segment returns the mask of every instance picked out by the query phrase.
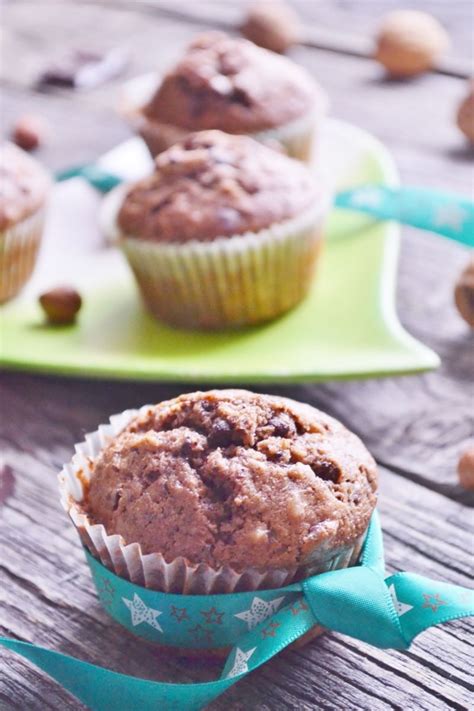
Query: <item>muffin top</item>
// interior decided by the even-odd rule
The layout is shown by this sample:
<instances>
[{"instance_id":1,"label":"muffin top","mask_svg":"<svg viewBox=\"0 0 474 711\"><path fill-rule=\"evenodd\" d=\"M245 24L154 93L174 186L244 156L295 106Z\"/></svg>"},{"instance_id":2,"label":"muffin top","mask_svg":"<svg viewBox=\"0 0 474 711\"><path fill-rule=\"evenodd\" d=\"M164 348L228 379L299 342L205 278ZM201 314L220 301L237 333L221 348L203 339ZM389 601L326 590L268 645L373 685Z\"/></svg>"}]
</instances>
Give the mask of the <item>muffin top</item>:
<instances>
[{"instance_id":1,"label":"muffin top","mask_svg":"<svg viewBox=\"0 0 474 711\"><path fill-rule=\"evenodd\" d=\"M91 522L103 524L109 534L120 534L126 543L139 542L143 553L161 553L168 562L181 556L193 563L205 563L214 568L227 564L238 571L249 568L270 569L310 563L313 551L331 551L352 543L365 531L376 501L377 476L375 462L360 440L337 421L312 407L285 398L256 394L241 389L190 393L147 408L102 450L95 461L84 505Z\"/></svg>"},{"instance_id":2,"label":"muffin top","mask_svg":"<svg viewBox=\"0 0 474 711\"><path fill-rule=\"evenodd\" d=\"M218 32L211 32L200 36L191 43L182 59L165 77L149 103L142 110L147 118L194 131L215 128L231 133L253 133L285 124L301 117L314 109L322 92L306 70L288 59L261 48L243 38L233 38Z\"/></svg>"},{"instance_id":3,"label":"muffin top","mask_svg":"<svg viewBox=\"0 0 474 711\"><path fill-rule=\"evenodd\" d=\"M245 136L233 136L217 131L204 131L190 136L161 153L155 160L155 170L152 175L136 184L128 193L119 212L118 221L121 230L128 236L159 242L211 241L216 238L242 234L248 231L257 231L295 216L319 200L321 192L313 176L303 164L277 152Z\"/></svg>"},{"instance_id":4,"label":"muffin top","mask_svg":"<svg viewBox=\"0 0 474 711\"><path fill-rule=\"evenodd\" d=\"M5 141L0 146L0 229L4 230L34 213L44 202L49 186L49 178L46 172L39 163L13 144Z\"/></svg>"}]
</instances>

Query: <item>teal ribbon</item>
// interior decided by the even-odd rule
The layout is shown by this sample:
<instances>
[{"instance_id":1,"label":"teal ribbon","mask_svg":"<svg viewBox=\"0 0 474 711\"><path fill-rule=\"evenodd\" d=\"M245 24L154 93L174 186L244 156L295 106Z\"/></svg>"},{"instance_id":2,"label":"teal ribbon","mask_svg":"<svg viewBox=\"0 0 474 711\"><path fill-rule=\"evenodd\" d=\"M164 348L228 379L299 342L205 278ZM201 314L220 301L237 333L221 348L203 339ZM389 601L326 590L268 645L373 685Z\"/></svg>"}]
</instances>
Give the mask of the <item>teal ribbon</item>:
<instances>
[{"instance_id":1,"label":"teal ribbon","mask_svg":"<svg viewBox=\"0 0 474 711\"><path fill-rule=\"evenodd\" d=\"M392 220L421 229L433 232L470 247L474 247L474 202L458 195L434 190L414 187L391 187L384 185L367 185L336 194L335 207L364 213L377 219Z\"/></svg>"},{"instance_id":2,"label":"teal ribbon","mask_svg":"<svg viewBox=\"0 0 474 711\"><path fill-rule=\"evenodd\" d=\"M366 185L342 192L335 196L334 205L338 208L364 213L378 220L392 220L424 230L433 232L470 247L474 247L474 202L461 196L444 192L414 187L392 187L384 185ZM101 169L98 165L83 165L56 174L57 181L67 180L74 177L82 177L100 192L106 193L122 182L122 178Z\"/></svg>"},{"instance_id":3,"label":"teal ribbon","mask_svg":"<svg viewBox=\"0 0 474 711\"><path fill-rule=\"evenodd\" d=\"M422 576L403 572L386 577L381 529L376 512L371 521L359 565L316 575L306 580L280 589L220 595L181 595L156 592L133 584L115 575L88 554L87 559L102 603L111 616L137 635L165 644L200 648L233 645L219 679L210 683L180 684L149 681L117 673L35 645L8 638L0 638L2 645L24 656L46 672L94 711L129 711L149 709L197 710L209 703L237 681L266 662L317 624L381 648L407 649L414 638L428 627L458 618L474 615L474 593L462 587L436 582Z\"/></svg>"}]
</instances>

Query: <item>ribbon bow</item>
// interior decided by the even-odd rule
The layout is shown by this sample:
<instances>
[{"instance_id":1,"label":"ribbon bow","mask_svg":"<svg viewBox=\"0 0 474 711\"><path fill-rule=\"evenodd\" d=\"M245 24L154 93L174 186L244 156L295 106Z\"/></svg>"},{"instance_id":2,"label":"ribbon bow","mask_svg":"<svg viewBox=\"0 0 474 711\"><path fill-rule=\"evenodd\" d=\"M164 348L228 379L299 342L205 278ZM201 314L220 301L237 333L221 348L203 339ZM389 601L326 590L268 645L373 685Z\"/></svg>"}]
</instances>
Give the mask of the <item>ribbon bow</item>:
<instances>
[{"instance_id":1,"label":"ribbon bow","mask_svg":"<svg viewBox=\"0 0 474 711\"><path fill-rule=\"evenodd\" d=\"M416 574L400 573L385 577L382 536L378 515L373 513L359 565L313 576L304 581L276 590L206 596L174 595L147 590L118 577L89 555L88 560L102 603L115 618L141 636L159 639L169 636L175 638L178 627L196 615L204 623L195 627L204 632L193 646L213 646L211 630L213 622L220 627L224 617L252 599L251 609L231 615L233 623L242 623L250 629L234 639L234 644L218 681L193 684L179 684L149 681L117 673L35 645L8 638L0 638L0 644L24 656L55 679L94 711L129 711L154 708L193 711L205 706L237 681L264 663L316 625L345 634L381 648L407 649L414 637L430 626L458 618L474 615L474 593L462 587L436 582ZM156 609L145 603L155 600ZM199 609L204 600L208 609Z\"/></svg>"}]
</instances>

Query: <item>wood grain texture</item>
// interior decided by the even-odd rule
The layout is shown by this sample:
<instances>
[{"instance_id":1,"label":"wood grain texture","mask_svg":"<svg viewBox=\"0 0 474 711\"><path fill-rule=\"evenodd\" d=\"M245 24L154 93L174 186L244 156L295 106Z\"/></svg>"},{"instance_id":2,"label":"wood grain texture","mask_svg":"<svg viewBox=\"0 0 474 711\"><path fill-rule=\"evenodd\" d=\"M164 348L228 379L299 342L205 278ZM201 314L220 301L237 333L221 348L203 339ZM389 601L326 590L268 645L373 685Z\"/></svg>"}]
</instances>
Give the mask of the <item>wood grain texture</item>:
<instances>
[{"instance_id":1,"label":"wood grain texture","mask_svg":"<svg viewBox=\"0 0 474 711\"><path fill-rule=\"evenodd\" d=\"M444 362L439 371L421 376L287 388L265 388L320 405L361 435L382 464L381 506L389 570L410 569L449 582L468 584L472 577L472 498L457 487L455 469L457 455L473 439L474 341L452 305L453 282L467 258L465 250L414 230L404 230L398 281L398 310L406 329L439 352ZM10 373L0 376L0 450L15 474L15 489L0 513L0 629L6 634L30 640L130 673L171 680L215 678L218 667L169 659L112 623L100 609L74 532L58 504L55 476L79 438L117 411L179 394L184 386L68 380ZM2 7L5 33L0 74L4 131L19 114L32 111L46 115L53 128L53 136L38 155L52 170L92 160L130 134L114 110L119 82L85 93L60 91L44 94L32 90L38 69L68 46L72 35L76 47L102 48L128 43L133 57L128 76L169 65L193 35L226 13L233 23L243 10L241 2L179 2L167 14L146 2L35 2L22 0ZM216 709L274 711L281 709L399 709L435 711L468 708L472 692L469 622L459 621L422 634L408 653L383 652L337 635L327 635L304 650L286 652L234 688L212 706ZM462 80L433 73L410 83L385 81L376 65L366 58L306 46L294 49L292 55L324 83L330 95L333 114L372 131L392 149L404 181L471 193L473 152L467 149L452 120L456 105L466 88ZM27 662L2 650L0 654L0 709L35 711L83 708L75 700ZM390 0L373 2L296 0L308 29L368 38L380 15L395 4ZM440 16L453 33L457 55L465 62L472 50L468 37L472 6L468 1L424 0L418 4Z\"/></svg>"}]
</instances>

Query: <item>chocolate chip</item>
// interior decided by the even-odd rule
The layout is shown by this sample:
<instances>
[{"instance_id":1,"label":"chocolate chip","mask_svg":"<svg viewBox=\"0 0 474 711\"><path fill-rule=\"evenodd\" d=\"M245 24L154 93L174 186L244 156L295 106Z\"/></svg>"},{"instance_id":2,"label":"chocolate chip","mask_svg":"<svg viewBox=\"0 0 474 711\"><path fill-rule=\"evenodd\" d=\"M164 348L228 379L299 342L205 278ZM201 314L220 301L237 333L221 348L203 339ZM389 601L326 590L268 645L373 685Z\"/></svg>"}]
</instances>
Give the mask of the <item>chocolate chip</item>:
<instances>
[{"instance_id":1,"label":"chocolate chip","mask_svg":"<svg viewBox=\"0 0 474 711\"><path fill-rule=\"evenodd\" d=\"M238 103L248 108L252 105L251 99L245 91L241 88L235 88L230 96L230 101L234 103Z\"/></svg>"},{"instance_id":2,"label":"chocolate chip","mask_svg":"<svg viewBox=\"0 0 474 711\"><path fill-rule=\"evenodd\" d=\"M232 428L226 420L218 419L213 423L211 432L208 437L208 445L215 448L220 447L224 448L229 446L232 444L233 438Z\"/></svg>"},{"instance_id":3,"label":"chocolate chip","mask_svg":"<svg viewBox=\"0 0 474 711\"><path fill-rule=\"evenodd\" d=\"M320 460L313 464L311 467L316 475L320 478L327 481L331 481L336 484L340 479L341 473L339 469L333 462L325 460Z\"/></svg>"},{"instance_id":4,"label":"chocolate chip","mask_svg":"<svg viewBox=\"0 0 474 711\"><path fill-rule=\"evenodd\" d=\"M226 233L228 233L237 230L241 222L241 216L239 212L233 208L221 207L216 210L216 218L219 229Z\"/></svg>"},{"instance_id":5,"label":"chocolate chip","mask_svg":"<svg viewBox=\"0 0 474 711\"><path fill-rule=\"evenodd\" d=\"M269 424L273 429L273 436L280 437L284 438L291 434L294 435L296 431L295 425L289 416L283 413L275 416L270 420Z\"/></svg>"},{"instance_id":6,"label":"chocolate chip","mask_svg":"<svg viewBox=\"0 0 474 711\"><path fill-rule=\"evenodd\" d=\"M184 457L186 458L190 458L193 454L194 450L193 445L189 440L186 440L182 445L180 450L180 454Z\"/></svg>"},{"instance_id":7,"label":"chocolate chip","mask_svg":"<svg viewBox=\"0 0 474 711\"><path fill-rule=\"evenodd\" d=\"M118 508L122 494L122 492L120 491L116 491L114 499L113 508L112 506L113 511L116 511Z\"/></svg>"},{"instance_id":8,"label":"chocolate chip","mask_svg":"<svg viewBox=\"0 0 474 711\"><path fill-rule=\"evenodd\" d=\"M155 470L148 472L145 474L145 478L148 484L151 484L155 482L159 477L160 476L160 472L159 472Z\"/></svg>"}]
</instances>

